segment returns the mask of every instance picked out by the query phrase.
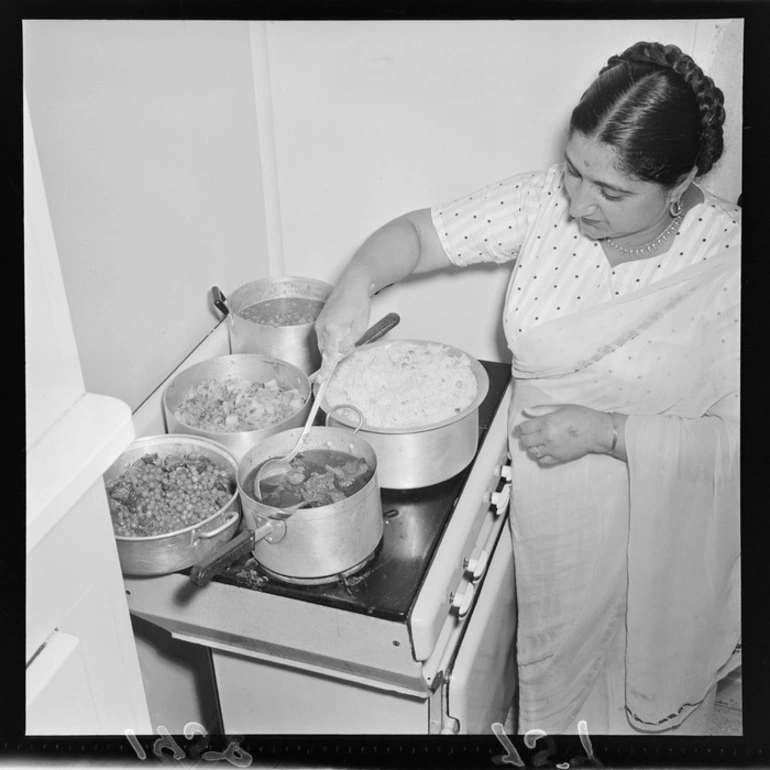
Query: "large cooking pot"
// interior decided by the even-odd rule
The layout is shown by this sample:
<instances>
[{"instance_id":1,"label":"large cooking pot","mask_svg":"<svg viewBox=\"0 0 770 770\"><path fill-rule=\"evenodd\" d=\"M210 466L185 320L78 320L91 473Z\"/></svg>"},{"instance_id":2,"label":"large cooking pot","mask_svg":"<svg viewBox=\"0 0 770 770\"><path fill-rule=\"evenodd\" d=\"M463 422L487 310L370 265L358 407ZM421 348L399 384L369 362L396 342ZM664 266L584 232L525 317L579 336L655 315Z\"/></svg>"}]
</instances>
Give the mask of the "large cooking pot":
<instances>
[{"instance_id":1,"label":"large cooking pot","mask_svg":"<svg viewBox=\"0 0 770 770\"><path fill-rule=\"evenodd\" d=\"M289 325L274 325L256 322L244 316L244 312L255 305L270 300L293 298L313 300L325 303L332 289L330 285L316 279L300 277L270 277L248 283L235 290L227 300L218 287L212 287L213 300L216 307L228 317L230 325L231 352L236 353L260 353L290 362L307 374L314 372L320 367L321 359L313 321Z\"/></svg>"},{"instance_id":2,"label":"large cooking pot","mask_svg":"<svg viewBox=\"0 0 770 770\"><path fill-rule=\"evenodd\" d=\"M157 454L161 458L182 453L191 453L204 456L229 473L233 491L226 504L218 511L193 525L164 534L149 536L115 536L121 569L124 574L144 576L166 574L190 567L219 546L230 541L237 529L240 518L240 504L236 484L237 460L230 452L214 442L204 438L182 435L161 435L141 438L134 441L104 473L103 478L106 485L123 473L126 468L145 455Z\"/></svg>"},{"instance_id":3,"label":"large cooking pot","mask_svg":"<svg viewBox=\"0 0 770 770\"><path fill-rule=\"evenodd\" d=\"M311 387L308 377L297 367L285 361L263 355L243 353L220 356L197 363L180 372L169 384L163 396L163 405L168 432L201 436L218 442L231 451L238 460L255 444L274 434L303 425L311 408ZM187 424L177 417L176 412L187 396L196 386L209 380L224 380L230 377L237 377L251 382L264 383L275 379L283 389L297 388L303 400L302 407L290 417L278 423L260 429L231 432L220 432L200 429Z\"/></svg>"},{"instance_id":4,"label":"large cooking pot","mask_svg":"<svg viewBox=\"0 0 770 770\"><path fill-rule=\"evenodd\" d=\"M489 379L485 369L475 358L457 348L441 343L447 349L468 358L478 386L477 395L469 405L452 417L437 423L404 429L392 428L381 428L363 423L359 433L375 450L378 460L378 476L380 487L388 489L414 489L437 484L454 476L470 464L478 449L479 409L489 390ZM330 427L348 427L358 425L362 417L354 405L331 405L325 397L320 407L326 415L326 425ZM388 340L361 346L360 351L379 345L390 344ZM419 345L425 343L419 340L398 340Z\"/></svg>"},{"instance_id":5,"label":"large cooking pot","mask_svg":"<svg viewBox=\"0 0 770 770\"><path fill-rule=\"evenodd\" d=\"M375 552L383 533L382 506L378 481L378 459L372 447L356 433L338 428L312 427L301 450L326 449L337 450L364 459L375 473L363 488L344 500L316 508L304 508L290 512L257 502L250 487L253 482L253 473L264 461L284 455L294 446L303 429L290 430L272 436L250 449L240 461L237 473L238 488L243 512L244 531L229 543L213 551L193 568L189 579L197 585L204 585L236 559L251 551L258 562L279 580L320 580L337 576L362 564Z\"/></svg>"}]
</instances>

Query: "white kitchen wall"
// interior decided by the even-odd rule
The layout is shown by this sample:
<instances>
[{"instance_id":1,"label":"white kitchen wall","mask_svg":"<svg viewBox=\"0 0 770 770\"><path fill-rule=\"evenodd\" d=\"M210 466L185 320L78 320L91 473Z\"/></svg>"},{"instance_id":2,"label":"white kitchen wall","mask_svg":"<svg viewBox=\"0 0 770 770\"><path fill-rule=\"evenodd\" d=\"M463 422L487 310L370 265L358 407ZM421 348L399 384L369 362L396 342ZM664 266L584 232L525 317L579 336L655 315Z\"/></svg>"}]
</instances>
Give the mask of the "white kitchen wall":
<instances>
[{"instance_id":1,"label":"white kitchen wall","mask_svg":"<svg viewBox=\"0 0 770 770\"><path fill-rule=\"evenodd\" d=\"M24 289L25 315L26 446L28 452L54 424L83 396L85 390L75 338L69 320L69 310L54 239L26 98L24 98L24 124L25 172L24 183L25 209L24 213L25 255ZM52 369L58 373L56 378L50 377Z\"/></svg>"},{"instance_id":2,"label":"white kitchen wall","mask_svg":"<svg viewBox=\"0 0 770 770\"><path fill-rule=\"evenodd\" d=\"M248 22L28 20L23 24L24 76L54 232L87 391L118 397L135 409L218 323L220 315L210 307L209 288L216 283L225 291L268 274L262 181Z\"/></svg>"},{"instance_id":3,"label":"white kitchen wall","mask_svg":"<svg viewBox=\"0 0 770 770\"><path fill-rule=\"evenodd\" d=\"M280 218L268 220L268 228L281 231L283 272L334 281L354 250L374 229L400 213L447 200L514 173L541 168L560 159L563 134L572 107L609 56L642 39L670 42L693 54L697 44L701 65L708 71L715 59L730 88L730 141L714 191L734 200L740 188L740 98L741 24L727 21L646 19L615 21L376 21L268 22L267 33ZM509 360L498 321L509 269L476 269L413 280L384 292L374 301L375 316L392 309L402 314L402 325L391 335L442 340L491 360Z\"/></svg>"},{"instance_id":4,"label":"white kitchen wall","mask_svg":"<svg viewBox=\"0 0 770 770\"><path fill-rule=\"evenodd\" d=\"M725 99L726 120L724 127L725 152L722 160L704 179L704 185L727 200L736 202L742 191L742 137L743 123L742 119L743 105L743 19L721 19L711 23L701 22L696 27L696 35L692 54L697 62L704 62L703 66L723 91Z\"/></svg>"},{"instance_id":5,"label":"white kitchen wall","mask_svg":"<svg viewBox=\"0 0 770 770\"><path fill-rule=\"evenodd\" d=\"M379 225L406 210L438 203L513 173L542 167L560 158L563 131L573 104L608 57L641 38L672 42L693 53L727 93L727 152L705 183L733 201L740 190L740 105L742 21L646 20L613 21L321 21L315 22L26 20L23 27L24 77L68 303L87 391L119 397L135 410L221 319L209 302L209 288L216 283L226 292L268 274L306 275L333 282L356 247ZM397 336L440 339L492 360L508 360L498 321L508 269L477 268L429 279L415 279L385 292L374 302L376 315L394 308L403 316Z\"/></svg>"}]
</instances>

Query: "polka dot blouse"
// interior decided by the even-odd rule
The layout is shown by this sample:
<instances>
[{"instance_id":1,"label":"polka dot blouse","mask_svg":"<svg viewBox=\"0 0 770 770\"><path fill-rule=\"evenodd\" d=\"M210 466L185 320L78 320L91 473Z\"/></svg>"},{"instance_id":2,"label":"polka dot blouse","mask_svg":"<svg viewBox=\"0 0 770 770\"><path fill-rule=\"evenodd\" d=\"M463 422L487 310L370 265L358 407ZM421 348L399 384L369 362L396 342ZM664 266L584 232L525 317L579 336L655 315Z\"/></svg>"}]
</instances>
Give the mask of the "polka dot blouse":
<instances>
[{"instance_id":1,"label":"polka dot blouse","mask_svg":"<svg viewBox=\"0 0 770 770\"><path fill-rule=\"evenodd\" d=\"M641 289L688 266L731 249L740 250L741 210L703 189L704 200L688 212L669 250L662 255L611 266L598 242L584 236L568 213L569 202L564 183L564 164L559 163L543 171L516 175L431 210L432 220L448 258L459 267L482 262L518 262L509 284L504 313L504 324L509 339L543 322Z\"/></svg>"}]
</instances>

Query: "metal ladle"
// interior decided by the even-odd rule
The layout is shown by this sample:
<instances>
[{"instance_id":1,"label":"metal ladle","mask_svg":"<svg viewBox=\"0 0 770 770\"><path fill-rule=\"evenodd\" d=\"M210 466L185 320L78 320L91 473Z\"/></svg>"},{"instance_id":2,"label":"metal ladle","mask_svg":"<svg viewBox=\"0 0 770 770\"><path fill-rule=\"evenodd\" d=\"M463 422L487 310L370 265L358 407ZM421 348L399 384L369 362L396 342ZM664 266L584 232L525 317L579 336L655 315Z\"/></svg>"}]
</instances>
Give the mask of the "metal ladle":
<instances>
[{"instance_id":1,"label":"metal ladle","mask_svg":"<svg viewBox=\"0 0 770 770\"><path fill-rule=\"evenodd\" d=\"M284 472L288 471L290 462L299 452L312 426L336 367L341 359L337 359L333 364L327 376L321 383L315 396L314 401L305 424L294 446L288 453L281 457L271 458L262 463L255 474L253 491L258 502L262 502L261 481L265 470L268 466L277 465L283 466ZM400 322L400 316L395 313L389 313L368 329L355 344L356 347L378 340ZM285 514L292 513L305 505L304 501L291 507L279 509ZM312 384L318 375L318 370L308 377ZM277 475L281 471L275 471L272 475Z\"/></svg>"}]
</instances>

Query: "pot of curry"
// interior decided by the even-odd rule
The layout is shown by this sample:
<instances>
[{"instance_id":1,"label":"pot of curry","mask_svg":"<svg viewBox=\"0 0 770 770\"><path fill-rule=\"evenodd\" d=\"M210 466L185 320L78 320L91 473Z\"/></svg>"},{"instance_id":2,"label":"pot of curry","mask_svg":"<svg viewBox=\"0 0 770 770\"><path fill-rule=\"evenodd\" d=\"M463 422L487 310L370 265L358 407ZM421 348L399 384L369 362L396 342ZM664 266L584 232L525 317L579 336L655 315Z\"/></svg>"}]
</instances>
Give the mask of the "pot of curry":
<instances>
[{"instance_id":1,"label":"pot of curry","mask_svg":"<svg viewBox=\"0 0 770 770\"><path fill-rule=\"evenodd\" d=\"M353 431L319 426L310 429L300 452L287 464L261 479L261 503L254 489L254 479L261 465L268 460L285 455L295 444L303 429L288 430L271 436L252 448L241 458L237 472L237 483L243 514L243 531L229 543L213 551L192 569L189 580L201 587L237 559L251 551L257 562L278 580L294 581L331 579L366 562L379 545L383 532L382 506L377 475L377 457L370 444Z\"/></svg>"},{"instance_id":2,"label":"pot of curry","mask_svg":"<svg viewBox=\"0 0 770 770\"><path fill-rule=\"evenodd\" d=\"M218 287L212 287L213 302L219 311L227 315L229 324L232 353L257 353L287 361L308 375L319 368L321 360L314 323L332 289L329 284L313 278L280 276L263 278L243 285L226 298Z\"/></svg>"}]
</instances>

